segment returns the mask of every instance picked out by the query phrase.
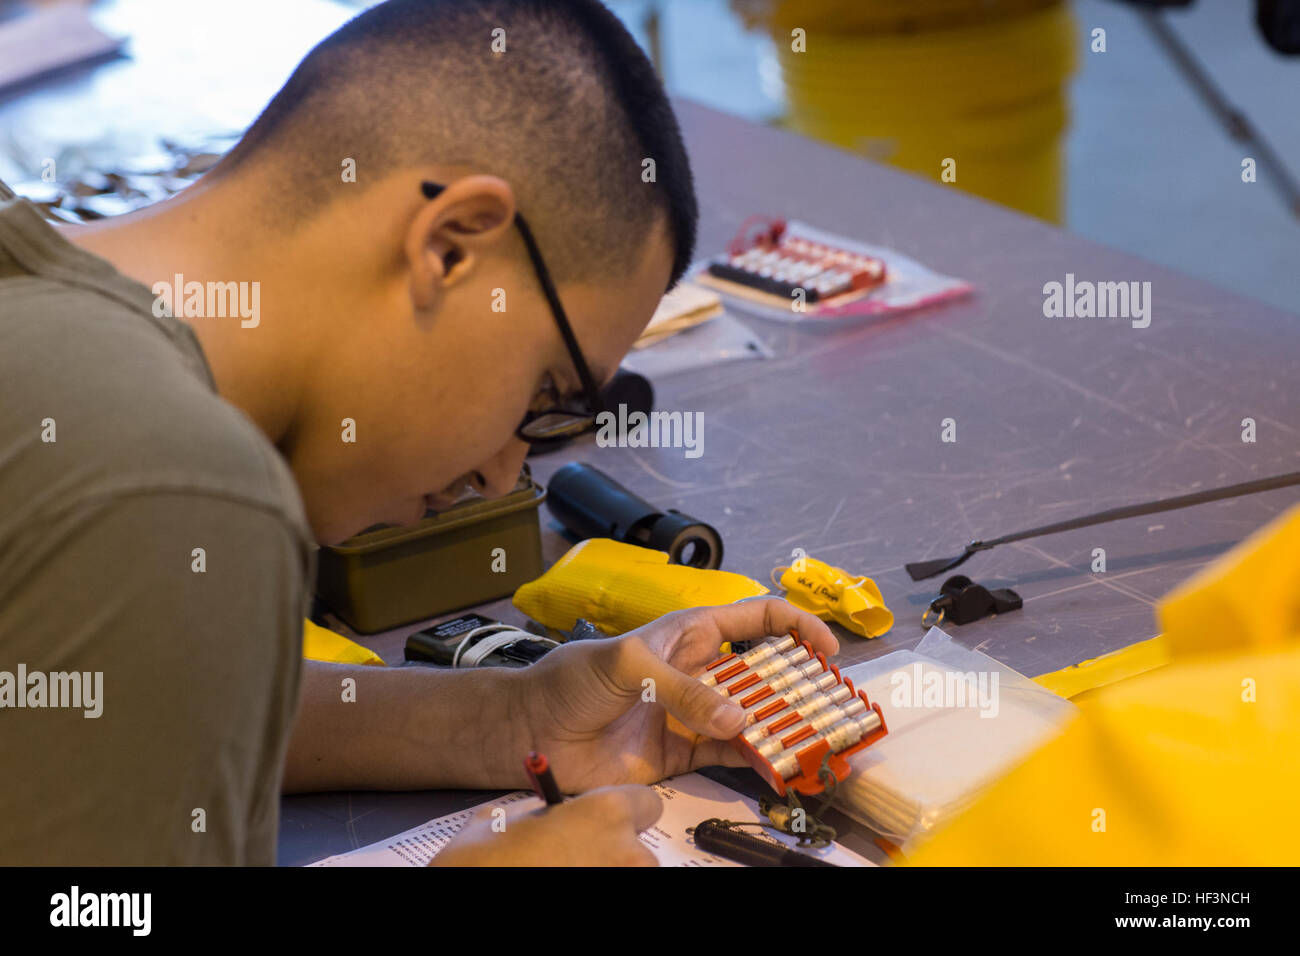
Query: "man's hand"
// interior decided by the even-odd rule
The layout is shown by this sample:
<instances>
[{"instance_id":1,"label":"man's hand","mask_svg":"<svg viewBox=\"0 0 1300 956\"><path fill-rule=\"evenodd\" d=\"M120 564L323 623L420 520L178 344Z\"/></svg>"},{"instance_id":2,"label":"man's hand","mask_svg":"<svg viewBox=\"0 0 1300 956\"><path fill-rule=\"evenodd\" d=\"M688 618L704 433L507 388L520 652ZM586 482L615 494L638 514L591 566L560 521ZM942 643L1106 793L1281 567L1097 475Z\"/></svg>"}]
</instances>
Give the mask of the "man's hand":
<instances>
[{"instance_id":1,"label":"man's hand","mask_svg":"<svg viewBox=\"0 0 1300 956\"><path fill-rule=\"evenodd\" d=\"M617 639L584 641L558 647L524 672L511 690L515 696L509 710L521 736L520 761L526 749L546 753L562 791L572 793L610 784L649 783L705 765L744 765L727 741L743 729L743 711L721 694L697 681L697 676L717 655L722 642L754 640L793 632L826 655L837 653L839 644L824 622L778 598L673 612Z\"/></svg>"},{"instance_id":2,"label":"man's hand","mask_svg":"<svg viewBox=\"0 0 1300 956\"><path fill-rule=\"evenodd\" d=\"M555 806L512 815L507 808L505 817L494 816L489 808L479 812L431 862L437 866L657 866L655 855L636 837L638 833L654 824L662 812L661 800L652 789L640 786L619 786L594 790Z\"/></svg>"},{"instance_id":3,"label":"man's hand","mask_svg":"<svg viewBox=\"0 0 1300 956\"><path fill-rule=\"evenodd\" d=\"M570 793L617 783L647 783L710 764L739 765L739 757L724 741L738 733L743 718L739 709L695 679L726 641L754 640L795 631L817 650L833 655L839 646L825 623L778 598L755 598L731 605L671 613L617 639L583 641L556 648L531 667L452 670L418 667L374 667L305 661L298 714L285 766L284 787L287 792L312 790L464 788L487 789L528 787L522 762L529 749L548 755L560 788Z\"/></svg>"}]
</instances>

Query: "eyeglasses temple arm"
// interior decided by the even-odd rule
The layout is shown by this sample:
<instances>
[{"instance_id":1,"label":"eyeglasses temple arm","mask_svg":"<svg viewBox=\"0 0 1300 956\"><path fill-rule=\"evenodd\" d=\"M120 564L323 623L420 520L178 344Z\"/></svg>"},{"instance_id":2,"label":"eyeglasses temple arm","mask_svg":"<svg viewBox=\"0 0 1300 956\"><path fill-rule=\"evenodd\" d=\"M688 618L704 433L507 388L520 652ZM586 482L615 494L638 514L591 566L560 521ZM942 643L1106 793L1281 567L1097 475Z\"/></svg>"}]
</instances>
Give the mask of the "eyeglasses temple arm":
<instances>
[{"instance_id":1,"label":"eyeglasses temple arm","mask_svg":"<svg viewBox=\"0 0 1300 956\"><path fill-rule=\"evenodd\" d=\"M602 407L598 389L582 353L530 228L520 214L516 213L515 223L520 232L544 293L554 314L568 350L576 368L585 394L593 412L599 412Z\"/></svg>"},{"instance_id":2,"label":"eyeglasses temple arm","mask_svg":"<svg viewBox=\"0 0 1300 956\"><path fill-rule=\"evenodd\" d=\"M603 407L598 388L582 354L532 232L522 215L516 212L514 220L523 240L542 289L552 310L569 353L577 371L584 393L593 412L599 412ZM422 193L429 199L435 198L446 188L439 184L427 181L421 183Z\"/></svg>"}]
</instances>

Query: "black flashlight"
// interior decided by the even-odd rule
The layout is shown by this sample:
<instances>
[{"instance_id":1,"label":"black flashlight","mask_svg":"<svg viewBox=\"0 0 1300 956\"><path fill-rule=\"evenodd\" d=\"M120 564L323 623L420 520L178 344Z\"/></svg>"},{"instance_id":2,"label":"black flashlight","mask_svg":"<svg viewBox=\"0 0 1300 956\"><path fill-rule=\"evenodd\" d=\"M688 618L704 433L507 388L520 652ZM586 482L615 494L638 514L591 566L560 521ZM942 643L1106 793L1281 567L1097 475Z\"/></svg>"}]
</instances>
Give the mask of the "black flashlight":
<instances>
[{"instance_id":1,"label":"black flashlight","mask_svg":"<svg viewBox=\"0 0 1300 956\"><path fill-rule=\"evenodd\" d=\"M662 510L645 501L601 471L582 463L572 462L557 470L547 484L547 506L564 527L580 538L605 537L669 553L670 562L698 568L715 569L721 565L723 549L722 541L716 529L705 523L672 509Z\"/></svg>"}]
</instances>

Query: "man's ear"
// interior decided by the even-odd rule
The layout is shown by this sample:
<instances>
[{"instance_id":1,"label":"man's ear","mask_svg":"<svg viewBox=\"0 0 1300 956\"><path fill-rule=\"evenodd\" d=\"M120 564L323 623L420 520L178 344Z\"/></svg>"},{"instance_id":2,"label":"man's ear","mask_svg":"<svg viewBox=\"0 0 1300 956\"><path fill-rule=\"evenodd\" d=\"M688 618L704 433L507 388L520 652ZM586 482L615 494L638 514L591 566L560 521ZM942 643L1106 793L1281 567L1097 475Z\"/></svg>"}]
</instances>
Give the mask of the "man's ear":
<instances>
[{"instance_id":1,"label":"man's ear","mask_svg":"<svg viewBox=\"0 0 1300 956\"><path fill-rule=\"evenodd\" d=\"M417 311L427 310L437 302L442 290L469 273L486 250L500 241L513 224L515 201L512 188L506 181L490 175L472 175L454 181L435 197L422 205L408 227L404 249L410 276L410 296Z\"/></svg>"}]
</instances>

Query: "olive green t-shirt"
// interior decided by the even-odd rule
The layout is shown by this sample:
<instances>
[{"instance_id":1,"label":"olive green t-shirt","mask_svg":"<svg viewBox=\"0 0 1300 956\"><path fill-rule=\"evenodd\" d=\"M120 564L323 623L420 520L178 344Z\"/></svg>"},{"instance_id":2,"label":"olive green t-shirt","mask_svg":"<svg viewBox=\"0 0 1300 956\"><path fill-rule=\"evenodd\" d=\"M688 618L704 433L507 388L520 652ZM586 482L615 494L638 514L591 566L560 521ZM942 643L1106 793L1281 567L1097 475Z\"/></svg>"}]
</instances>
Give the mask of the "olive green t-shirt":
<instances>
[{"instance_id":1,"label":"olive green t-shirt","mask_svg":"<svg viewBox=\"0 0 1300 956\"><path fill-rule=\"evenodd\" d=\"M315 555L299 495L286 463L247 416L220 398L193 330L173 318L154 316L152 291L67 241L29 204L0 183L0 864L273 864L282 767L297 702L302 626Z\"/></svg>"}]
</instances>

